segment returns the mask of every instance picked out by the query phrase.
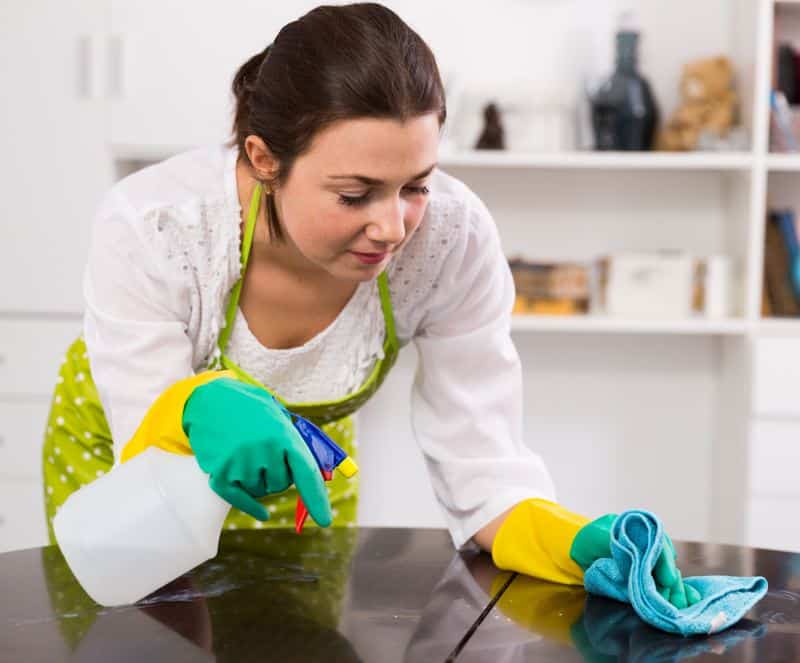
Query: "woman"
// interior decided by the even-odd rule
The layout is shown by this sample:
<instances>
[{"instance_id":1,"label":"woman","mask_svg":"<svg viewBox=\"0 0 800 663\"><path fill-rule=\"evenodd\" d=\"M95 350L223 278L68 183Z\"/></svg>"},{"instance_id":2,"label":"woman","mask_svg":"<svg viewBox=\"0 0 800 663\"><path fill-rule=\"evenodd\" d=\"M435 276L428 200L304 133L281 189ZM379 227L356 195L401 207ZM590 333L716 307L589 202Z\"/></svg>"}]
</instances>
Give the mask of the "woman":
<instances>
[{"instance_id":1,"label":"woman","mask_svg":"<svg viewBox=\"0 0 800 663\"><path fill-rule=\"evenodd\" d=\"M582 568L608 552L608 519L592 523L555 505L553 488L544 463L521 441L521 366L509 334L514 285L487 207L464 184L436 169L439 133L446 116L444 93L434 58L424 41L391 11L375 3L318 8L284 27L271 45L243 65L232 82L236 105L232 145L187 152L121 180L105 198L97 216L85 279L85 337L70 349L56 393L44 453L48 518L72 491L148 445L184 444L210 476L210 486L234 506L227 527L290 526L296 487L319 525L353 525L356 511L356 485L336 477L327 492L310 454L268 392L319 424L350 454L355 455L352 414L380 386L402 345L414 341L420 361L412 397L414 429L456 547L473 538L502 565L559 582L582 583ZM658 582L680 602L687 602L671 555L664 553Z\"/></svg>"}]
</instances>

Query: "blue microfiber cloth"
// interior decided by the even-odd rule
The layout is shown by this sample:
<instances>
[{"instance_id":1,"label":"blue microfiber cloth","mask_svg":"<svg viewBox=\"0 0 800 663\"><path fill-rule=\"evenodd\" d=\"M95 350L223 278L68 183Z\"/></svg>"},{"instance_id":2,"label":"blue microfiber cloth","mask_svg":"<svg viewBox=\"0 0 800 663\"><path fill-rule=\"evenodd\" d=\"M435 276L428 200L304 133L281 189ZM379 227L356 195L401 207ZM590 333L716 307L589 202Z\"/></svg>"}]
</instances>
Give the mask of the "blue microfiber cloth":
<instances>
[{"instance_id":1,"label":"blue microfiber cloth","mask_svg":"<svg viewBox=\"0 0 800 663\"><path fill-rule=\"evenodd\" d=\"M740 620L748 610L764 596L767 590L767 581L762 577L704 576L684 578L684 582L697 590L702 598L699 602L684 609L677 609L659 594L651 574L663 546L663 530L659 519L651 513L641 510L630 510L619 515L612 525L611 538L611 557L599 559L584 573L584 585L587 591L630 604L642 620L661 630L681 634L685 636L714 633L725 629Z\"/></svg>"}]
</instances>

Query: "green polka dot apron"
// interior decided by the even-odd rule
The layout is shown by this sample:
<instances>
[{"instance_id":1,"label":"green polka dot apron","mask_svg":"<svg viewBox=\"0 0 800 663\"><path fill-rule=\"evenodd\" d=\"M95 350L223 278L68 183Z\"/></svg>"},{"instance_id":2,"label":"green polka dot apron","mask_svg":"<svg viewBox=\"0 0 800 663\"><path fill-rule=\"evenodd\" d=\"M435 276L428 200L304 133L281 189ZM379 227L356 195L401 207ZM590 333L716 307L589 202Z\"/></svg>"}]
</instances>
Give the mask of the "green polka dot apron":
<instances>
[{"instance_id":1,"label":"green polka dot apron","mask_svg":"<svg viewBox=\"0 0 800 663\"><path fill-rule=\"evenodd\" d=\"M83 339L79 338L70 347L60 370L52 402L43 445L43 471L47 522L50 541L54 543L52 520L56 511L74 491L110 470L113 464L113 448L111 434L92 376ZM359 389L342 399L315 403L288 403L275 394L289 409L319 425L351 457L357 461L352 414L375 393L396 361L399 350L386 272L378 276L377 283L386 329L382 358L377 360L371 372ZM241 249L241 277L232 290L227 307L224 327L219 335L217 357L209 368L226 368L234 371L241 380L267 388L230 359L225 352L231 332L250 255L256 221L261 202L261 187L257 186L252 196ZM270 520L263 523L236 509L232 509L225 523L226 529L278 528L293 527L297 491L292 487L283 493L268 496L262 500L270 513ZM358 475L348 480L335 471L333 480L327 483L333 516L332 527L355 526L358 489ZM310 518L305 527L313 528L317 525Z\"/></svg>"}]
</instances>

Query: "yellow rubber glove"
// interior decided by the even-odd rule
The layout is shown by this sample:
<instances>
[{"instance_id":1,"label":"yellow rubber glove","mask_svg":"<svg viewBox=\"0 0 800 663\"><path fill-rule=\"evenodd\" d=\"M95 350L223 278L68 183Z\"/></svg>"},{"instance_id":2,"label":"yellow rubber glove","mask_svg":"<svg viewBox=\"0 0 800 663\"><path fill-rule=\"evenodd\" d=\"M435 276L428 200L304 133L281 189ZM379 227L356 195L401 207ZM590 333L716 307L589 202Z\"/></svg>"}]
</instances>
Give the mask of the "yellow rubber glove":
<instances>
[{"instance_id":1,"label":"yellow rubber glove","mask_svg":"<svg viewBox=\"0 0 800 663\"><path fill-rule=\"evenodd\" d=\"M125 462L152 446L174 453L185 455L193 455L192 449L183 428L182 421L185 403L197 387L217 379L225 377L236 379L233 371L207 371L181 380L171 386L160 395L149 409L130 441L123 448L120 462Z\"/></svg>"},{"instance_id":2,"label":"yellow rubber glove","mask_svg":"<svg viewBox=\"0 0 800 663\"><path fill-rule=\"evenodd\" d=\"M577 532L591 521L587 518L575 514L550 501L537 498L519 503L508 515L496 534L492 547L492 557L495 564L500 569L517 571L535 577L562 584L583 585L583 570L570 558L570 549Z\"/></svg>"}]
</instances>

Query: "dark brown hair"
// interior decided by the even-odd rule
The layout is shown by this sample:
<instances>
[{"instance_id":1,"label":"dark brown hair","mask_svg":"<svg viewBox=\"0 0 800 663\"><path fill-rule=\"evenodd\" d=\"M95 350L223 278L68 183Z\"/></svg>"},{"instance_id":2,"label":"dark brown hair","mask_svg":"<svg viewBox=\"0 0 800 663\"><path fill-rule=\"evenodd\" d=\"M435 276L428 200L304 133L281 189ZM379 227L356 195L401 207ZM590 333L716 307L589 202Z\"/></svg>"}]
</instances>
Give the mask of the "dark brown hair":
<instances>
[{"instance_id":1,"label":"dark brown hair","mask_svg":"<svg viewBox=\"0 0 800 663\"><path fill-rule=\"evenodd\" d=\"M315 135L322 129L339 120L366 117L405 120L431 112L437 113L441 127L446 117L445 95L435 58L427 45L398 15L378 3L356 3L342 6L320 6L282 28L272 43L241 66L234 78L232 87L236 106L231 145L237 145L241 157L249 162L244 145L247 136L256 135L262 139L279 162L279 168L273 183L279 185L285 182L296 158L308 149ZM270 196L270 235L278 239L284 237Z\"/></svg>"}]
</instances>

